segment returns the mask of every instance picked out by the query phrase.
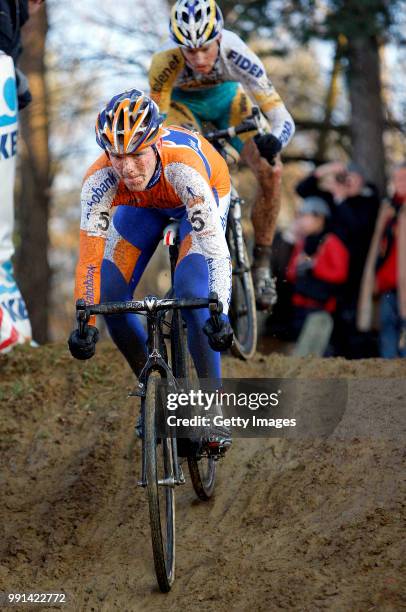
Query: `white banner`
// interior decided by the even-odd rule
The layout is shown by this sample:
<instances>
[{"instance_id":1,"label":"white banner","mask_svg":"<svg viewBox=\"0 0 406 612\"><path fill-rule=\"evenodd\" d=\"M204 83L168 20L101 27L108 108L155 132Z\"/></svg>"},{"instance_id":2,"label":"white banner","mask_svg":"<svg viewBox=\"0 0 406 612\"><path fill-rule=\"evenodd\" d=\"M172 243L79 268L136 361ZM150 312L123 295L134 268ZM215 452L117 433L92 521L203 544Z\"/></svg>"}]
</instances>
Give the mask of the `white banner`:
<instances>
[{"instance_id":1,"label":"white banner","mask_svg":"<svg viewBox=\"0 0 406 612\"><path fill-rule=\"evenodd\" d=\"M14 223L14 187L17 150L18 120L18 108L14 67L12 58L0 52L0 352L6 352L16 344L25 342L31 339L31 327L26 307L23 299L14 279L11 258L14 253L14 248L12 238Z\"/></svg>"},{"instance_id":2,"label":"white banner","mask_svg":"<svg viewBox=\"0 0 406 612\"><path fill-rule=\"evenodd\" d=\"M18 110L15 75L12 58L0 53L0 199L0 263L10 260L14 252L12 237L14 222L14 188L17 147L18 121Z\"/></svg>"}]
</instances>

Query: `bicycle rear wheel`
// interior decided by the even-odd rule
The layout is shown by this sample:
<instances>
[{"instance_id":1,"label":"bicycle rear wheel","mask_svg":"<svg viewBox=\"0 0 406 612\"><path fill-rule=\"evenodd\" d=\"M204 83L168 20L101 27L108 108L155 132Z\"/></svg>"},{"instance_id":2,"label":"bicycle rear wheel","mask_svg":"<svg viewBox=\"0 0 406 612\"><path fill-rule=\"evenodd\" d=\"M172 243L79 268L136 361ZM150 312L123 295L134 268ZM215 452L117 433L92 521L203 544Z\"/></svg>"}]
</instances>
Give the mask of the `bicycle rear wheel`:
<instances>
[{"instance_id":1,"label":"bicycle rear wheel","mask_svg":"<svg viewBox=\"0 0 406 612\"><path fill-rule=\"evenodd\" d=\"M168 592L173 584L175 573L175 516L174 477L171 439L165 438L158 440L156 424L156 404L158 400L157 385L161 378L159 372L152 372L147 381L146 395L143 400L144 430L144 444L146 484L149 508L150 521L153 555L156 574L161 592Z\"/></svg>"},{"instance_id":2,"label":"bicycle rear wheel","mask_svg":"<svg viewBox=\"0 0 406 612\"><path fill-rule=\"evenodd\" d=\"M180 311L174 311L172 321L171 339L172 359L172 366L175 377L179 379L184 379L187 385L192 387L199 383L188 348L187 343L186 332ZM215 484L216 470L216 462L214 458L210 457L198 457L191 453L187 458L192 485L197 496L203 501L209 500L213 493Z\"/></svg>"},{"instance_id":3,"label":"bicycle rear wheel","mask_svg":"<svg viewBox=\"0 0 406 612\"><path fill-rule=\"evenodd\" d=\"M255 295L248 254L242 234L241 224L230 216L226 234L232 263L232 294L229 313L229 318L234 334L234 342L231 351L235 356L245 360L249 359L254 355L257 344L257 324Z\"/></svg>"}]
</instances>

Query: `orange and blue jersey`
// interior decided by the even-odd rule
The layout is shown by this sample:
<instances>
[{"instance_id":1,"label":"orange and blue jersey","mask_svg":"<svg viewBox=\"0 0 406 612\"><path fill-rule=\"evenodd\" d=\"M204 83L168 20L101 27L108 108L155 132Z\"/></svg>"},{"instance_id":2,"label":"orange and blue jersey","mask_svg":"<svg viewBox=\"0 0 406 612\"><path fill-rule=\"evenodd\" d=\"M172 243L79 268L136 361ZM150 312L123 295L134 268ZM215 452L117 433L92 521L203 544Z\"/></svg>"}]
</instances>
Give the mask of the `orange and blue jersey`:
<instances>
[{"instance_id":1,"label":"orange and blue jersey","mask_svg":"<svg viewBox=\"0 0 406 612\"><path fill-rule=\"evenodd\" d=\"M175 296L180 297L206 297L210 291L216 291L227 315L231 292L231 263L225 236L225 230L230 194L230 179L226 163L216 150L202 137L196 133L177 127L166 128L160 145L156 148L157 168L148 188L142 192L130 191L114 170L106 154L101 155L87 172L82 188L81 205L80 253L76 276L76 299L84 298L88 304L101 301L131 299L136 286L170 219L174 218L180 221L180 250L174 280ZM135 371L139 372L145 353L145 333L134 315L120 317L107 317L106 321L111 335ZM219 356L208 348L208 358L202 357L202 344L207 345L207 339L202 332L202 327L208 316L208 311L185 311L184 316L188 321L189 345L193 358L200 363L199 376L219 376Z\"/></svg>"}]
</instances>

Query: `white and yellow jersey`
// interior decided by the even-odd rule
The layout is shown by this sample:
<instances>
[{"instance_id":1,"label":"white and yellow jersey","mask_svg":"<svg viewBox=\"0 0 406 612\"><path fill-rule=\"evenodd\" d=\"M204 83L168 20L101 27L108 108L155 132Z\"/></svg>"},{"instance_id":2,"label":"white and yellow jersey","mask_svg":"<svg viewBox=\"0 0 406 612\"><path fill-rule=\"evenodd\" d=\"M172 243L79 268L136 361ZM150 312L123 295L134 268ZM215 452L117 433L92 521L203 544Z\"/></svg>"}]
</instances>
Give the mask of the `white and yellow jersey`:
<instances>
[{"instance_id":1,"label":"white and yellow jersey","mask_svg":"<svg viewBox=\"0 0 406 612\"><path fill-rule=\"evenodd\" d=\"M154 54L149 72L150 93L151 97L158 105L162 114L167 114L170 108L172 89L178 89L185 91L203 91L225 82L230 81L240 83L253 103L259 107L270 123L271 133L280 140L282 146L286 146L294 134L294 121L268 77L261 61L253 51L234 33L224 29L219 45L219 54L213 69L209 75L201 75L188 66L180 48L174 42L169 40L159 51Z\"/></svg>"}]
</instances>

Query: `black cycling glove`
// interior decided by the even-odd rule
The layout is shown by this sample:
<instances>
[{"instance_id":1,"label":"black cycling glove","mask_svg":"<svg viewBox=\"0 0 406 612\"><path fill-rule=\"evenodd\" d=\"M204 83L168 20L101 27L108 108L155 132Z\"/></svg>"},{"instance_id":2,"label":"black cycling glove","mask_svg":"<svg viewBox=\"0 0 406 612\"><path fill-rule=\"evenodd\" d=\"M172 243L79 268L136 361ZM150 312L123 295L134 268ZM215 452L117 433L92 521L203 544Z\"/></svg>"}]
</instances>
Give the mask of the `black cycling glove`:
<instances>
[{"instance_id":1,"label":"black cycling glove","mask_svg":"<svg viewBox=\"0 0 406 612\"><path fill-rule=\"evenodd\" d=\"M277 138L271 134L267 134L263 135L256 135L254 138L255 143L259 151L261 156L264 158L271 164L273 163L277 154L281 151L282 147L281 143L278 138Z\"/></svg>"},{"instance_id":2,"label":"black cycling glove","mask_svg":"<svg viewBox=\"0 0 406 612\"><path fill-rule=\"evenodd\" d=\"M93 326L88 326L87 328L85 337L80 337L79 332L77 329L72 332L69 337L68 342L69 349L73 357L80 360L84 360L89 359L94 356L95 352L96 344L99 338L99 333L97 328Z\"/></svg>"},{"instance_id":3,"label":"black cycling glove","mask_svg":"<svg viewBox=\"0 0 406 612\"><path fill-rule=\"evenodd\" d=\"M211 317L207 320L203 328L204 333L208 336L209 346L215 351L219 352L227 350L232 346L233 340L233 332L227 317L223 314L218 316L218 324L215 324Z\"/></svg>"}]
</instances>

